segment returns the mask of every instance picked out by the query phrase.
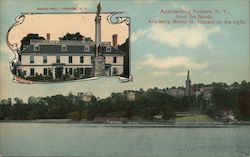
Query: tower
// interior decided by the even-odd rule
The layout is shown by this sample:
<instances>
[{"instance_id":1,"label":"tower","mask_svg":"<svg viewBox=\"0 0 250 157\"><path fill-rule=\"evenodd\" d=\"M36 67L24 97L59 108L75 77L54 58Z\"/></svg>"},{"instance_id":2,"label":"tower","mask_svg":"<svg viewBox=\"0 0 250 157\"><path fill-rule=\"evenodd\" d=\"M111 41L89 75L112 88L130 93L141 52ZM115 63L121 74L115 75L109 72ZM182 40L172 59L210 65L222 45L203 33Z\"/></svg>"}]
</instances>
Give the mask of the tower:
<instances>
[{"instance_id":1,"label":"tower","mask_svg":"<svg viewBox=\"0 0 250 157\"><path fill-rule=\"evenodd\" d=\"M189 74L189 69L187 75L187 80L185 81L186 83L185 94L186 96L190 96L191 94L191 82Z\"/></svg>"},{"instance_id":2,"label":"tower","mask_svg":"<svg viewBox=\"0 0 250 157\"><path fill-rule=\"evenodd\" d=\"M94 67L94 76L104 76L105 74L105 59L102 53L101 44L101 18L100 14L101 8L100 1L97 7L97 11L95 19L95 50Z\"/></svg>"}]
</instances>

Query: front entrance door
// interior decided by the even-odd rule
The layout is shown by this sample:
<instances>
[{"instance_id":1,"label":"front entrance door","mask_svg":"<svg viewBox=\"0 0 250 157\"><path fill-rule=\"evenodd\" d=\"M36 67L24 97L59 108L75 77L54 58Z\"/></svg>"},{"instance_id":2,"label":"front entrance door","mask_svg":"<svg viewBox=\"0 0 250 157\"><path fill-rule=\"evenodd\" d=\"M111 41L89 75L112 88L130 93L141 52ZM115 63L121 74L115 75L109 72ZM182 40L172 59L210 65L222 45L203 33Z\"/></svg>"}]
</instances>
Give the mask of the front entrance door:
<instances>
[{"instance_id":1,"label":"front entrance door","mask_svg":"<svg viewBox=\"0 0 250 157\"><path fill-rule=\"evenodd\" d=\"M58 78L63 79L63 67L56 67L55 70L55 78Z\"/></svg>"},{"instance_id":2,"label":"front entrance door","mask_svg":"<svg viewBox=\"0 0 250 157\"><path fill-rule=\"evenodd\" d=\"M109 64L105 64L105 72L107 76L111 76L111 65Z\"/></svg>"}]
</instances>

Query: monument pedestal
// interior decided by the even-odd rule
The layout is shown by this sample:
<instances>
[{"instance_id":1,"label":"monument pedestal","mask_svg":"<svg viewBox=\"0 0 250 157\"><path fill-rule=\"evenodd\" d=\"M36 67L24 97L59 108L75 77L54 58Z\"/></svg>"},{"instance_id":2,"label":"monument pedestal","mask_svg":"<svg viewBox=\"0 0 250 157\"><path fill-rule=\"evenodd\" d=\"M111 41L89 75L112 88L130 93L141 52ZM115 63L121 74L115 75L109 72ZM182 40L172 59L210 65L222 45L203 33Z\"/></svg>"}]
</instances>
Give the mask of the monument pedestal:
<instances>
[{"instance_id":1,"label":"monument pedestal","mask_svg":"<svg viewBox=\"0 0 250 157\"><path fill-rule=\"evenodd\" d=\"M95 60L94 63L95 61L94 66L95 64L94 69L94 76L105 76L105 60L104 56L96 56Z\"/></svg>"}]
</instances>

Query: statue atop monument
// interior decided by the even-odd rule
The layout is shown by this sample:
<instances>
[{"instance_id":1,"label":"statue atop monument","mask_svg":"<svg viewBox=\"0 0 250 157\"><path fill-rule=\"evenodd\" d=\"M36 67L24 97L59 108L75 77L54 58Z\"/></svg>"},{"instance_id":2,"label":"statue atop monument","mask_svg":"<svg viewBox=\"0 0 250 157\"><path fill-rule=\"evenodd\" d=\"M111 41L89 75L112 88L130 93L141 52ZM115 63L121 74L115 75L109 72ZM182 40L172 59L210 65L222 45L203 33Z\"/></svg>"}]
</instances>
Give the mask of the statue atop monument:
<instances>
[{"instance_id":1,"label":"statue atop monument","mask_svg":"<svg viewBox=\"0 0 250 157\"><path fill-rule=\"evenodd\" d=\"M101 15L100 14L101 8L100 1L97 6L97 16Z\"/></svg>"}]
</instances>

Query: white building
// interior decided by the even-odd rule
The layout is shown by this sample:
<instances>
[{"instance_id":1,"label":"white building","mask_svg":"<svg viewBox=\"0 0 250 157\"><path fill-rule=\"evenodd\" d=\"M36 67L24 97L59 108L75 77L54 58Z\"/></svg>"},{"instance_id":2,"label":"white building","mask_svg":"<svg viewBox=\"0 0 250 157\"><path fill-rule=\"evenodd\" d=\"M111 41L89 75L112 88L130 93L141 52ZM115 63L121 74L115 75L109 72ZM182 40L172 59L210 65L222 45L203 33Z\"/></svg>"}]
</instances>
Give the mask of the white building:
<instances>
[{"instance_id":1,"label":"white building","mask_svg":"<svg viewBox=\"0 0 250 157\"><path fill-rule=\"evenodd\" d=\"M132 91L128 91L127 94L127 100L130 101L135 101L136 97L136 94Z\"/></svg>"},{"instance_id":2,"label":"white building","mask_svg":"<svg viewBox=\"0 0 250 157\"><path fill-rule=\"evenodd\" d=\"M82 93L83 92L79 92L78 91L77 96L79 99L84 101L85 102L91 102L95 100L96 100L96 98L93 94L92 92L88 92Z\"/></svg>"},{"instance_id":3,"label":"white building","mask_svg":"<svg viewBox=\"0 0 250 157\"><path fill-rule=\"evenodd\" d=\"M170 95L174 97L183 97L185 95L185 91L183 89L179 88L173 88L169 90L168 93Z\"/></svg>"},{"instance_id":4,"label":"white building","mask_svg":"<svg viewBox=\"0 0 250 157\"><path fill-rule=\"evenodd\" d=\"M78 79L96 76L116 76L120 75L124 73L124 61L125 53L119 50L117 44L117 34L112 35L113 41L111 46L111 42L101 42L101 19L100 12L101 8L100 3L97 8L97 14L95 20L95 25L96 29L95 34L95 43L91 40L86 40L84 37L82 41L68 40L62 40L56 41L50 40L50 35L48 32L46 40L30 40L30 45L25 45L24 49L19 52L19 61L17 70L13 73L22 78L41 76L49 76L53 79L65 79L66 77Z\"/></svg>"},{"instance_id":5,"label":"white building","mask_svg":"<svg viewBox=\"0 0 250 157\"><path fill-rule=\"evenodd\" d=\"M203 94L203 98L207 100L211 100L212 96L212 93L214 89L214 87L203 87L201 88L200 89L201 93Z\"/></svg>"},{"instance_id":6,"label":"white building","mask_svg":"<svg viewBox=\"0 0 250 157\"><path fill-rule=\"evenodd\" d=\"M61 78L66 74L74 78L74 72L78 71L80 77L90 77L93 66L94 48L94 42L85 40L81 41L54 41L48 40L31 40L30 44L20 52L19 58L21 63L21 74L25 77L29 76L30 77L38 75L46 76L52 73L53 78ZM105 71L107 76L115 76L123 74L124 53L116 48L112 46L110 42L103 42L101 46L103 54L105 58Z\"/></svg>"}]
</instances>

